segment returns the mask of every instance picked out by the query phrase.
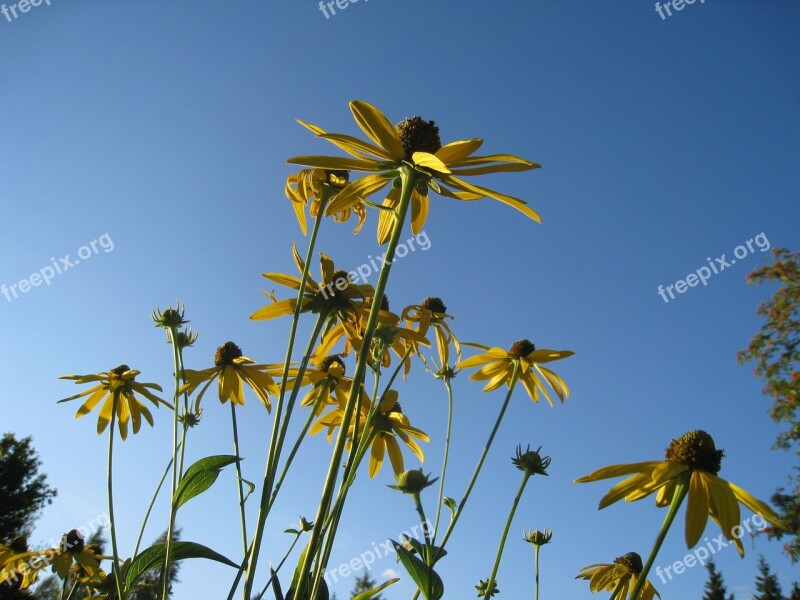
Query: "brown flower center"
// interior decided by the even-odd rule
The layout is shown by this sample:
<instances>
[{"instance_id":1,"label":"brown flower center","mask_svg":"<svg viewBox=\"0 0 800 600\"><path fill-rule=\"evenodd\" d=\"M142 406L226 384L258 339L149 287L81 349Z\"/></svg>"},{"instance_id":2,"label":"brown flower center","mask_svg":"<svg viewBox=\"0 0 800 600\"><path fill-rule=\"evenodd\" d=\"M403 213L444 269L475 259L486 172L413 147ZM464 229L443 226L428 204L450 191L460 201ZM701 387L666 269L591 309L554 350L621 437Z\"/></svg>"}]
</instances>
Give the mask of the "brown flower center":
<instances>
[{"instance_id":1,"label":"brown flower center","mask_svg":"<svg viewBox=\"0 0 800 600\"><path fill-rule=\"evenodd\" d=\"M439 127L432 121L425 121L418 116L407 119L396 125L396 130L405 151L407 160L411 160L412 156L414 152L425 152L433 154L441 148L441 140L439 134Z\"/></svg>"},{"instance_id":2,"label":"brown flower center","mask_svg":"<svg viewBox=\"0 0 800 600\"><path fill-rule=\"evenodd\" d=\"M239 346L232 342L228 341L217 348L215 355L215 366L219 367L224 366L231 365L235 359L240 357L243 355Z\"/></svg>"},{"instance_id":3,"label":"brown flower center","mask_svg":"<svg viewBox=\"0 0 800 600\"><path fill-rule=\"evenodd\" d=\"M63 535L61 542L62 551L74 554L81 552L84 548L84 541L83 537L78 530L74 529Z\"/></svg>"},{"instance_id":4,"label":"brown flower center","mask_svg":"<svg viewBox=\"0 0 800 600\"><path fill-rule=\"evenodd\" d=\"M724 450L717 450L713 439L707 432L700 430L695 430L671 441L666 450L666 460L680 463L686 465L692 470L701 470L716 475L721 467L721 460L724 455Z\"/></svg>"},{"instance_id":5,"label":"brown flower center","mask_svg":"<svg viewBox=\"0 0 800 600\"><path fill-rule=\"evenodd\" d=\"M120 376L124 374L126 372L130 370L130 366L123 364L111 369L110 373Z\"/></svg>"},{"instance_id":6,"label":"brown flower center","mask_svg":"<svg viewBox=\"0 0 800 600\"><path fill-rule=\"evenodd\" d=\"M326 372L329 372L331 366L335 363L341 365L343 372L346 367L344 361L337 355L328 355L321 361L320 365L320 369Z\"/></svg>"},{"instance_id":7,"label":"brown flower center","mask_svg":"<svg viewBox=\"0 0 800 600\"><path fill-rule=\"evenodd\" d=\"M536 349L534 344L527 339L523 339L515 342L510 346L509 353L515 358L522 358L526 356L532 352Z\"/></svg>"},{"instance_id":8,"label":"brown flower center","mask_svg":"<svg viewBox=\"0 0 800 600\"><path fill-rule=\"evenodd\" d=\"M628 568L628 570L638 575L642 572L643 565L641 557L638 553L630 552L622 556L615 559L615 564L621 564Z\"/></svg>"},{"instance_id":9,"label":"brown flower center","mask_svg":"<svg viewBox=\"0 0 800 600\"><path fill-rule=\"evenodd\" d=\"M437 297L427 297L421 304L422 307L435 313L446 313L447 309L441 298Z\"/></svg>"}]
</instances>

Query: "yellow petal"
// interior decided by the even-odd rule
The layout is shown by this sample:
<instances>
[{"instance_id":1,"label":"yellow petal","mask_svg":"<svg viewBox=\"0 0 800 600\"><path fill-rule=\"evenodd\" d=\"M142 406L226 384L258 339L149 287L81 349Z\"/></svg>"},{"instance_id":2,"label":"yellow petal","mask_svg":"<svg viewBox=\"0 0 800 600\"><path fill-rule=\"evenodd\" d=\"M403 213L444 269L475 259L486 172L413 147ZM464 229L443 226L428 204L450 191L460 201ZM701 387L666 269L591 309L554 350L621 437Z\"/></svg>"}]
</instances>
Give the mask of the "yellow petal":
<instances>
[{"instance_id":1,"label":"yellow petal","mask_svg":"<svg viewBox=\"0 0 800 600\"><path fill-rule=\"evenodd\" d=\"M304 156L292 157L286 161L287 163L333 170L379 171L384 169L386 165L377 161L362 159L350 159L342 157L308 155Z\"/></svg>"},{"instance_id":2,"label":"yellow petal","mask_svg":"<svg viewBox=\"0 0 800 600\"><path fill-rule=\"evenodd\" d=\"M709 492L704 478L701 472L695 470L692 474L690 479L688 497L688 503L686 511L685 538L688 548L692 548L700 538L706 526L709 513Z\"/></svg>"},{"instance_id":3,"label":"yellow petal","mask_svg":"<svg viewBox=\"0 0 800 600\"><path fill-rule=\"evenodd\" d=\"M649 461L644 462L613 465L599 469L585 476L576 479L574 483L579 483L595 481L637 473L652 472L653 469L664 461Z\"/></svg>"},{"instance_id":4,"label":"yellow petal","mask_svg":"<svg viewBox=\"0 0 800 600\"><path fill-rule=\"evenodd\" d=\"M393 126L385 116L375 107L364 101L351 101L350 108L355 120L358 125L370 139L390 153L394 160L403 160L405 156L405 150Z\"/></svg>"},{"instance_id":5,"label":"yellow petal","mask_svg":"<svg viewBox=\"0 0 800 600\"><path fill-rule=\"evenodd\" d=\"M451 172L444 163L434 155L426 152L413 152L412 159L413 163L421 167L435 171L438 173L447 174Z\"/></svg>"},{"instance_id":6,"label":"yellow petal","mask_svg":"<svg viewBox=\"0 0 800 600\"><path fill-rule=\"evenodd\" d=\"M749 509L755 513L760 513L762 517L768 520L778 527L789 532L787 525L782 522L780 518L767 504L756 498L738 486L728 481L723 481L733 493L736 499L743 504Z\"/></svg>"},{"instance_id":7,"label":"yellow petal","mask_svg":"<svg viewBox=\"0 0 800 600\"><path fill-rule=\"evenodd\" d=\"M341 191L336 196L327 208L325 214L330 215L338 213L348 209L365 198L375 193L387 185L394 175L381 173L367 175L350 184Z\"/></svg>"},{"instance_id":8,"label":"yellow petal","mask_svg":"<svg viewBox=\"0 0 800 600\"><path fill-rule=\"evenodd\" d=\"M326 139L352 155L359 158L365 158L362 153L367 153L393 162L394 157L384 149L354 137L342 134L337 134L321 133L319 137Z\"/></svg>"},{"instance_id":9,"label":"yellow petal","mask_svg":"<svg viewBox=\"0 0 800 600\"><path fill-rule=\"evenodd\" d=\"M484 195L493 198L518 210L536 222L541 222L539 215L528 206L526 202L518 198L501 193L484 187L473 185L452 175L445 175L440 177L444 183L463 190Z\"/></svg>"},{"instance_id":10,"label":"yellow petal","mask_svg":"<svg viewBox=\"0 0 800 600\"><path fill-rule=\"evenodd\" d=\"M429 206L429 198L420 194L415 190L413 190L411 200L411 210L412 216L411 221L412 231L416 236L423 228L428 216Z\"/></svg>"},{"instance_id":11,"label":"yellow petal","mask_svg":"<svg viewBox=\"0 0 800 600\"><path fill-rule=\"evenodd\" d=\"M464 159L478 149L483 143L483 139L478 138L469 140L451 142L442 147L435 153L436 157L440 159L444 164L452 165Z\"/></svg>"},{"instance_id":12,"label":"yellow petal","mask_svg":"<svg viewBox=\"0 0 800 600\"><path fill-rule=\"evenodd\" d=\"M251 320L267 320L286 315L294 314L294 310L296 305L296 299L292 298L279 301L256 310L250 317ZM304 299L304 305L306 302Z\"/></svg>"},{"instance_id":13,"label":"yellow petal","mask_svg":"<svg viewBox=\"0 0 800 600\"><path fill-rule=\"evenodd\" d=\"M394 212L389 210L379 210L379 217L378 229L377 233L378 243L382 245L390 239L396 218ZM400 190L392 188L383 202L383 206L393 209L399 204L400 194Z\"/></svg>"}]
</instances>

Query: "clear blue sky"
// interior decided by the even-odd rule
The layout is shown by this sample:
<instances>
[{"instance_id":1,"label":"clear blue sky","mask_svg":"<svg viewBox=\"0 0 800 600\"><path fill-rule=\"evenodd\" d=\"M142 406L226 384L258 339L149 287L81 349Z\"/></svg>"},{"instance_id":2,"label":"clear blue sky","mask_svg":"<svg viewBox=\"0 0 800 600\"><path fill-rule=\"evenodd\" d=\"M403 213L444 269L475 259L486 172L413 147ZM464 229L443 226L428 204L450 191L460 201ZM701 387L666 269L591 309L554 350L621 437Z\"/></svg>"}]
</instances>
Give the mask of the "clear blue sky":
<instances>
[{"instance_id":1,"label":"clear blue sky","mask_svg":"<svg viewBox=\"0 0 800 600\"><path fill-rule=\"evenodd\" d=\"M395 310L434 294L446 300L460 339L505 347L518 338L577 353L555 367L573 389L567 404L551 409L517 394L442 569L450 599L473 597L476 580L487 577L519 476L509 460L517 444L531 444L552 457L551 477L532 480L520 507L498 580L505 599L532 597L532 548L520 540L522 528L552 528L556 535L542 555L544 597L559 600L587 597L587 584L573 579L580 567L634 550L647 554L664 515L648 501L595 510L609 483L575 485L571 480L605 464L660 459L668 440L696 427L708 430L727 453L720 474L765 499L788 480L792 456L770 450L776 432L758 382L734 357L759 327L754 309L773 290L748 288L744 277L768 259L759 249L666 304L657 291L762 233L771 246L798 248L800 4L787 1L701 0L662 20L650 2L453 2L362 0L326 19L314 0L239 3L53 0L11 20L0 16L0 88L4 100L0 128L0 283L13 284L106 233L114 245L11 301L0 295L0 430L32 435L58 499L43 513L34 541L44 543L104 512L105 439L95 436L95 417L74 421L76 406L55 403L78 390L58 375L102 371L124 362L141 371L140 380L170 385L171 351L150 321L149 311L180 298L201 338L186 360L194 368L210 367L215 347L230 338L260 362L280 362L289 321L250 323L249 314L264 303L262 271L293 272L289 244L302 238L283 192L288 156L331 150L293 121L298 116L336 132L356 133L346 102L362 98L380 107L394 122L416 113L439 124L444 141L483 136L487 152L511 152L543 164L539 171L487 178L485 182L526 199L544 218L540 226L490 199L468 204L435 197L425 229L432 247L397 262L389 292ZM374 480L359 478L331 564L336 566L415 523L412 503L386 487L392 480L388 467ZM131 552L137 527L170 445L169 413L161 410L156 424L119 446L117 490L123 554ZM461 375L455 382L457 411L447 493L459 498L502 400ZM324 439L309 442L273 516L264 556L278 561L299 513L312 519L330 449ZM187 506L178 519L184 536L235 557L239 548L232 472L224 474L211 494ZM442 388L416 368L400 396L412 422L431 434L425 470L439 472L446 401ZM759 552L766 556L786 589L799 570L780 554L780 545L758 538L741 561L733 549L721 550L716 559L737 599L750 597ZM374 213L361 236L327 222L319 246L342 265L358 265L376 251ZM229 569L211 563L185 564L176 598L218 599L228 590ZM211 397L190 448L191 457L230 452L228 410ZM251 398L242 429L245 478L260 480L270 419ZM654 581L665 600L699 598L707 572L697 566L665 585ZM664 566L686 554L681 532L674 530L656 562ZM412 585L406 579L384 594L390 599L411 597ZM398 566L388 558L372 566L375 577ZM342 599L353 586L352 576L333 587ZM146 534L154 539L165 526L163 517Z\"/></svg>"}]
</instances>

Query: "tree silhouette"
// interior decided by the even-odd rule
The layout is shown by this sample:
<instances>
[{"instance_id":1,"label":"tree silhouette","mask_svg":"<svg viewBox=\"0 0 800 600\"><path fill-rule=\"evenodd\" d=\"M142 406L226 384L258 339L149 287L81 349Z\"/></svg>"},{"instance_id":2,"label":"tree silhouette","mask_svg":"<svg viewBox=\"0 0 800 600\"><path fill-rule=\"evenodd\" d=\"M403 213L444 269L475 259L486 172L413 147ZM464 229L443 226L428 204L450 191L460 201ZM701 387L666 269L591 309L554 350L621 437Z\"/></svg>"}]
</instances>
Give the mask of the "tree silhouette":
<instances>
[{"instance_id":1,"label":"tree silhouette","mask_svg":"<svg viewBox=\"0 0 800 600\"><path fill-rule=\"evenodd\" d=\"M733 595L727 596L726 597L727 591L724 584L722 575L717 571L713 561L709 561L706 567L709 573L709 579L705 585L705 593L702 600L733 600Z\"/></svg>"},{"instance_id":2,"label":"tree silhouette","mask_svg":"<svg viewBox=\"0 0 800 600\"><path fill-rule=\"evenodd\" d=\"M352 599L360 593L370 590L377 586L377 582L372 578L369 569L366 569L362 576L356 576L355 585L351 593L350 598ZM384 600L382 594L373 595L373 600Z\"/></svg>"},{"instance_id":3,"label":"tree silhouette","mask_svg":"<svg viewBox=\"0 0 800 600\"><path fill-rule=\"evenodd\" d=\"M762 555L758 563L759 574L756 579L756 590L759 594L752 600L784 600L780 586L776 575L770 572L769 566Z\"/></svg>"}]
</instances>

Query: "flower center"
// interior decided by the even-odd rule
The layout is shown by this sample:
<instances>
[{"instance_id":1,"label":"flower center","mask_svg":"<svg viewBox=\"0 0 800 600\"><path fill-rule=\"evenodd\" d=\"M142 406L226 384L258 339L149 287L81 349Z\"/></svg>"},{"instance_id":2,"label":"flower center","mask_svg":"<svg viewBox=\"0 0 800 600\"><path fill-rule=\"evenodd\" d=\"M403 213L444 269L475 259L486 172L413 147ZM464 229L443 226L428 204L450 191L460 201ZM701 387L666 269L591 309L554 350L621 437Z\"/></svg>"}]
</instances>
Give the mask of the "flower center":
<instances>
[{"instance_id":1,"label":"flower center","mask_svg":"<svg viewBox=\"0 0 800 600\"><path fill-rule=\"evenodd\" d=\"M123 364L111 369L110 373L120 376L124 374L126 372L130 370L130 366Z\"/></svg>"},{"instance_id":2,"label":"flower center","mask_svg":"<svg viewBox=\"0 0 800 600\"><path fill-rule=\"evenodd\" d=\"M63 535L61 543L63 552L68 552L74 554L80 553L84 548L84 542L83 537L78 530L74 529Z\"/></svg>"},{"instance_id":3,"label":"flower center","mask_svg":"<svg viewBox=\"0 0 800 600\"><path fill-rule=\"evenodd\" d=\"M335 363L341 366L343 373L345 370L345 364L343 360L337 355L328 355L321 361L320 365L320 369L326 372L329 372L331 366Z\"/></svg>"},{"instance_id":4,"label":"flower center","mask_svg":"<svg viewBox=\"0 0 800 600\"><path fill-rule=\"evenodd\" d=\"M331 282L332 286L338 290L339 288L343 288L351 283L347 272L343 270L338 270L333 273Z\"/></svg>"},{"instance_id":5,"label":"flower center","mask_svg":"<svg viewBox=\"0 0 800 600\"><path fill-rule=\"evenodd\" d=\"M215 365L218 367L230 365L233 363L234 359L241 357L243 355L239 346L229 340L228 342L218 347L215 354Z\"/></svg>"},{"instance_id":6,"label":"flower center","mask_svg":"<svg viewBox=\"0 0 800 600\"><path fill-rule=\"evenodd\" d=\"M384 295L382 298L380 306L380 310L387 311L389 311L389 305L388 296Z\"/></svg>"},{"instance_id":7,"label":"flower center","mask_svg":"<svg viewBox=\"0 0 800 600\"><path fill-rule=\"evenodd\" d=\"M666 460L680 463L686 465L692 470L701 470L715 475L719 472L724 451L716 449L713 438L706 432L701 430L695 430L671 441L666 451Z\"/></svg>"},{"instance_id":8,"label":"flower center","mask_svg":"<svg viewBox=\"0 0 800 600\"><path fill-rule=\"evenodd\" d=\"M349 171L345 170L325 170L326 179L326 183L334 187L343 188L347 186L349 182Z\"/></svg>"},{"instance_id":9,"label":"flower center","mask_svg":"<svg viewBox=\"0 0 800 600\"><path fill-rule=\"evenodd\" d=\"M433 154L441 148L441 140L439 134L439 127L432 121L425 121L418 116L407 119L396 125L396 130L405 151L407 160L411 160L412 156L414 152L425 152Z\"/></svg>"},{"instance_id":10,"label":"flower center","mask_svg":"<svg viewBox=\"0 0 800 600\"><path fill-rule=\"evenodd\" d=\"M642 560L639 554L634 552L630 552L622 556L615 559L615 564L622 564L630 571L638 575L641 573L643 566Z\"/></svg>"},{"instance_id":11,"label":"flower center","mask_svg":"<svg viewBox=\"0 0 800 600\"><path fill-rule=\"evenodd\" d=\"M527 339L523 339L515 342L510 346L509 353L515 358L522 358L526 356L532 352L536 349L534 344Z\"/></svg>"},{"instance_id":12,"label":"flower center","mask_svg":"<svg viewBox=\"0 0 800 600\"><path fill-rule=\"evenodd\" d=\"M19 554L28 552L28 546L26 538L22 536L20 536L13 539L9 542L8 546L15 554Z\"/></svg>"},{"instance_id":13,"label":"flower center","mask_svg":"<svg viewBox=\"0 0 800 600\"><path fill-rule=\"evenodd\" d=\"M427 297L421 304L422 307L431 311L435 313L446 313L446 307L441 298L435 297Z\"/></svg>"}]
</instances>

